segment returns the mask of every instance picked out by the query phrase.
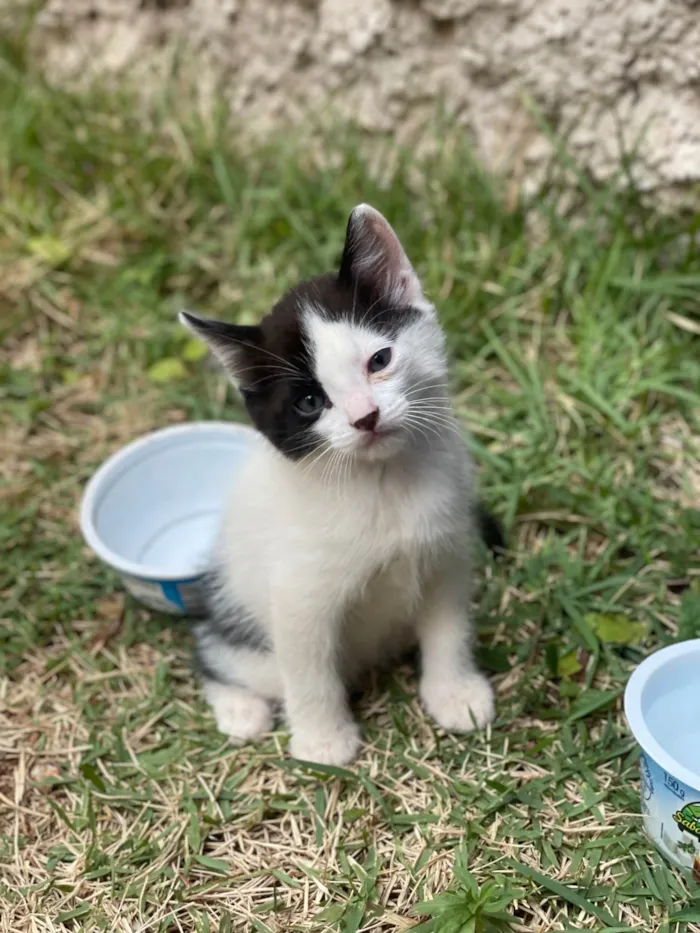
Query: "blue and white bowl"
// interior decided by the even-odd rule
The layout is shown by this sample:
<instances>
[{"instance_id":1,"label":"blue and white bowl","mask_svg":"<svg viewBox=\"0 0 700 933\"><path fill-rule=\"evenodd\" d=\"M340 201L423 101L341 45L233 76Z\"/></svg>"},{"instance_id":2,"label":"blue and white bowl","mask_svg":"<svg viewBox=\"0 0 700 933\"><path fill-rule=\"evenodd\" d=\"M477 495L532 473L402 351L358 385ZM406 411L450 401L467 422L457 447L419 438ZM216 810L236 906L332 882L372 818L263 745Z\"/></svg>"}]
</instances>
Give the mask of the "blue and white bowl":
<instances>
[{"instance_id":1,"label":"blue and white bowl","mask_svg":"<svg viewBox=\"0 0 700 933\"><path fill-rule=\"evenodd\" d=\"M632 674L625 691L625 712L630 728L641 748L641 808L647 833L662 853L678 867L691 871L696 881L700 882L700 638L678 643L660 650L646 659Z\"/></svg>"},{"instance_id":2,"label":"blue and white bowl","mask_svg":"<svg viewBox=\"0 0 700 933\"><path fill-rule=\"evenodd\" d=\"M178 615L197 615L203 607L201 578L220 520L227 490L235 471L258 436L251 427L220 422L202 422L175 426L156 431L130 444L106 460L87 484L80 508L81 529L87 543L103 561L119 573L127 590L150 608Z\"/></svg>"}]
</instances>

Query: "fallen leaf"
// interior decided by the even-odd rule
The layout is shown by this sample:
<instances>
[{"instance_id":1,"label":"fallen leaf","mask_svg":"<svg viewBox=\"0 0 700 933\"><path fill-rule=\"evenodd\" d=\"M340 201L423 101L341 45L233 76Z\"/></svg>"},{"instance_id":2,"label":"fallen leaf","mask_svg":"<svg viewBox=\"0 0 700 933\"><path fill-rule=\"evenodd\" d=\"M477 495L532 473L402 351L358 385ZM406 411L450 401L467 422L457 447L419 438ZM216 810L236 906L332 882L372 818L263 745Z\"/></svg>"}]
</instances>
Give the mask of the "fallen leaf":
<instances>
[{"instance_id":1,"label":"fallen leaf","mask_svg":"<svg viewBox=\"0 0 700 933\"><path fill-rule=\"evenodd\" d=\"M574 651L571 651L558 659L557 668L557 675L560 677L571 677L580 672L583 668Z\"/></svg>"},{"instance_id":2,"label":"fallen leaf","mask_svg":"<svg viewBox=\"0 0 700 933\"><path fill-rule=\"evenodd\" d=\"M66 369L62 371L61 377L64 385L68 386L72 386L76 384L80 379L80 374L76 370L72 369Z\"/></svg>"},{"instance_id":3,"label":"fallen leaf","mask_svg":"<svg viewBox=\"0 0 700 933\"><path fill-rule=\"evenodd\" d=\"M30 252L49 265L59 265L67 260L71 254L71 250L61 239L48 235L32 238L27 241L27 246Z\"/></svg>"},{"instance_id":4,"label":"fallen leaf","mask_svg":"<svg viewBox=\"0 0 700 933\"><path fill-rule=\"evenodd\" d=\"M603 614L593 613L586 616L586 620L602 642L621 645L631 645L640 643L646 631L645 626L641 623L635 622L620 614Z\"/></svg>"},{"instance_id":5,"label":"fallen leaf","mask_svg":"<svg viewBox=\"0 0 700 933\"><path fill-rule=\"evenodd\" d=\"M187 372L186 368L181 360L174 358L164 358L151 366L148 370L148 378L153 382L159 384L164 384L182 379L186 376Z\"/></svg>"},{"instance_id":6,"label":"fallen leaf","mask_svg":"<svg viewBox=\"0 0 700 933\"><path fill-rule=\"evenodd\" d=\"M186 341L181 354L182 358L188 362L197 362L207 355L207 346L200 340L193 338Z\"/></svg>"}]
</instances>

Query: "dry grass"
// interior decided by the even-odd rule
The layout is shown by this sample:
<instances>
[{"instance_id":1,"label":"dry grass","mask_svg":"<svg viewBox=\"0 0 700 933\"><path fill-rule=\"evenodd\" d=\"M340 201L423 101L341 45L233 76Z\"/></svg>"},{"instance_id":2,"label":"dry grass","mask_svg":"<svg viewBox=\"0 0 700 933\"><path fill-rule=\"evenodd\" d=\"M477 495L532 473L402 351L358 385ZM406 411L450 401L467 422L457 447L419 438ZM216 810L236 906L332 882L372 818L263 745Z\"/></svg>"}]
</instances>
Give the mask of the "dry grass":
<instances>
[{"instance_id":1,"label":"dry grass","mask_svg":"<svg viewBox=\"0 0 700 933\"><path fill-rule=\"evenodd\" d=\"M437 735L416 702L410 670L365 699L360 711L370 739L356 768L336 774L313 773L284 757L285 737L277 733L261 747L232 750L213 729L190 676L187 652L176 632L159 631L150 643L120 644L120 631L105 644L103 631L124 613L121 599L114 599L100 619L77 623L73 638L57 635L18 669L13 689L3 699L1 754L9 766L2 777L2 815L10 829L4 866L6 883L14 894L2 915L3 930L61 929L58 918L71 916L112 930L195 929L204 916L232 919L232 929L302 930L312 923L343 916L362 906L362 930L402 931L415 925L414 904L451 887L455 849L468 847L470 870L481 879L497 876L522 884L516 863L540 868L550 859L551 878L570 883L574 858L594 861L596 888L615 888L621 859L642 869L649 854L638 833L636 813L623 813L609 797L619 790L619 757L628 753L632 744L607 722L593 729L589 738L597 754L585 756L590 784L582 782L578 767L564 767L558 724L519 714L507 725L466 741ZM597 918L557 902L523 897L514 901L514 929L561 930L564 919L582 929L599 929ZM501 713L507 721L521 673L516 669L500 678ZM627 905L620 918L639 926L639 912ZM638 842L638 853L622 855L621 840ZM549 741L550 761L529 751Z\"/></svg>"},{"instance_id":2,"label":"dry grass","mask_svg":"<svg viewBox=\"0 0 700 933\"><path fill-rule=\"evenodd\" d=\"M0 302L2 397L0 647L0 930L9 933L55 931L335 931L472 930L465 918L477 909L482 930L699 930L697 894L655 854L640 829L635 749L621 717L620 695L629 672L649 648L700 633L698 536L700 372L697 331L697 228L693 218L659 218L623 186L598 193L580 176L569 199L576 222L563 217L556 184L528 205L515 205L473 164L461 140L419 172L399 157L392 189L379 188L349 143L331 149L322 172L295 143L243 158L224 123L204 126L176 107L137 121L129 101L97 94L77 99L44 88L9 51L0 68ZM347 207L366 198L390 214L440 306L453 350L455 397L483 469L483 492L510 527L511 554L497 565L485 562L478 609L482 662L495 675L500 718L488 733L463 739L436 732L417 702L410 668L377 682L359 706L368 744L353 769L309 769L287 758L283 731L256 747L233 749L218 735L191 674L187 625L153 616L123 596L114 578L80 542L75 511L83 483L105 454L151 427L182 419L240 415L218 376L192 360L172 315L181 300L241 320L258 315L292 279L330 266L339 250ZM645 626L629 646L605 643L596 629L601 616L621 615ZM184 360L187 377L160 385L148 375L163 357Z\"/></svg>"}]
</instances>

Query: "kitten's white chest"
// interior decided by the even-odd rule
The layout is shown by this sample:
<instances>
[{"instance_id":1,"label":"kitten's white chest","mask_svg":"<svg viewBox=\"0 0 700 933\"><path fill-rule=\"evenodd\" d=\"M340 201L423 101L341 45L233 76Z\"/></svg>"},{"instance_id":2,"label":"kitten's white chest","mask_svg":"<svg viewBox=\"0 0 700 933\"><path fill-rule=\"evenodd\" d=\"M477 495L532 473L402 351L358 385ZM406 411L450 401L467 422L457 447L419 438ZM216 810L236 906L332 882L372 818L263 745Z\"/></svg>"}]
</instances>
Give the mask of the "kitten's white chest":
<instances>
[{"instance_id":1,"label":"kitten's white chest","mask_svg":"<svg viewBox=\"0 0 700 933\"><path fill-rule=\"evenodd\" d=\"M417 617L421 611L426 585L434 573L446 548L453 548L455 534L464 515L460 507L459 489L444 475L442 484L430 475L421 482L366 488L349 509L339 529L345 536L342 545L348 556L347 567L358 571L357 586L349 607L345 627L345 662L351 671L362 670L400 653L414 643Z\"/></svg>"},{"instance_id":2,"label":"kitten's white chest","mask_svg":"<svg viewBox=\"0 0 700 933\"><path fill-rule=\"evenodd\" d=\"M358 593L356 599L350 606L345 619L343 640L344 652L344 665L350 678L356 674L399 655L415 643L415 617L420 610L425 574L425 570L419 556L405 554L394 559L388 565L378 569L369 581Z\"/></svg>"},{"instance_id":3,"label":"kitten's white chest","mask_svg":"<svg viewBox=\"0 0 700 933\"><path fill-rule=\"evenodd\" d=\"M427 470L424 474L391 476L378 480L372 477L360 480L342 499L342 509L338 510L340 520L337 529L348 545L360 546L371 561L379 567L390 568L396 561L402 568L407 561L421 562L426 554L433 553L458 532L467 508L467 496L458 479L448 471ZM401 575L405 577L405 567Z\"/></svg>"}]
</instances>

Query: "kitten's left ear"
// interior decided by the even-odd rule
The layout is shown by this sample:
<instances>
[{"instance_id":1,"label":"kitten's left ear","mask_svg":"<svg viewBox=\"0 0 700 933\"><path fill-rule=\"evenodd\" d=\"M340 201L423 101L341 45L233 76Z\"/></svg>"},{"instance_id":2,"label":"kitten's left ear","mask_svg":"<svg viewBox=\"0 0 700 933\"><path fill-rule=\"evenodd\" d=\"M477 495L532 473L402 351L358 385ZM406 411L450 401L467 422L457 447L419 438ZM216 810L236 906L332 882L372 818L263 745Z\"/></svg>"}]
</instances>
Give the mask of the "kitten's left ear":
<instances>
[{"instance_id":1,"label":"kitten's left ear","mask_svg":"<svg viewBox=\"0 0 700 933\"><path fill-rule=\"evenodd\" d=\"M178 318L181 323L207 344L222 365L226 372L237 386L246 379L242 379L243 372L247 374L253 369L250 364L262 344L262 336L260 328L256 326L232 325L225 322L201 317L185 311L179 311Z\"/></svg>"},{"instance_id":2,"label":"kitten's left ear","mask_svg":"<svg viewBox=\"0 0 700 933\"><path fill-rule=\"evenodd\" d=\"M417 276L396 234L384 216L369 205L361 204L352 211L349 219L344 250L338 280L344 286L354 288L358 285L367 287L376 298L386 298L395 304L416 305L427 304Z\"/></svg>"}]
</instances>

